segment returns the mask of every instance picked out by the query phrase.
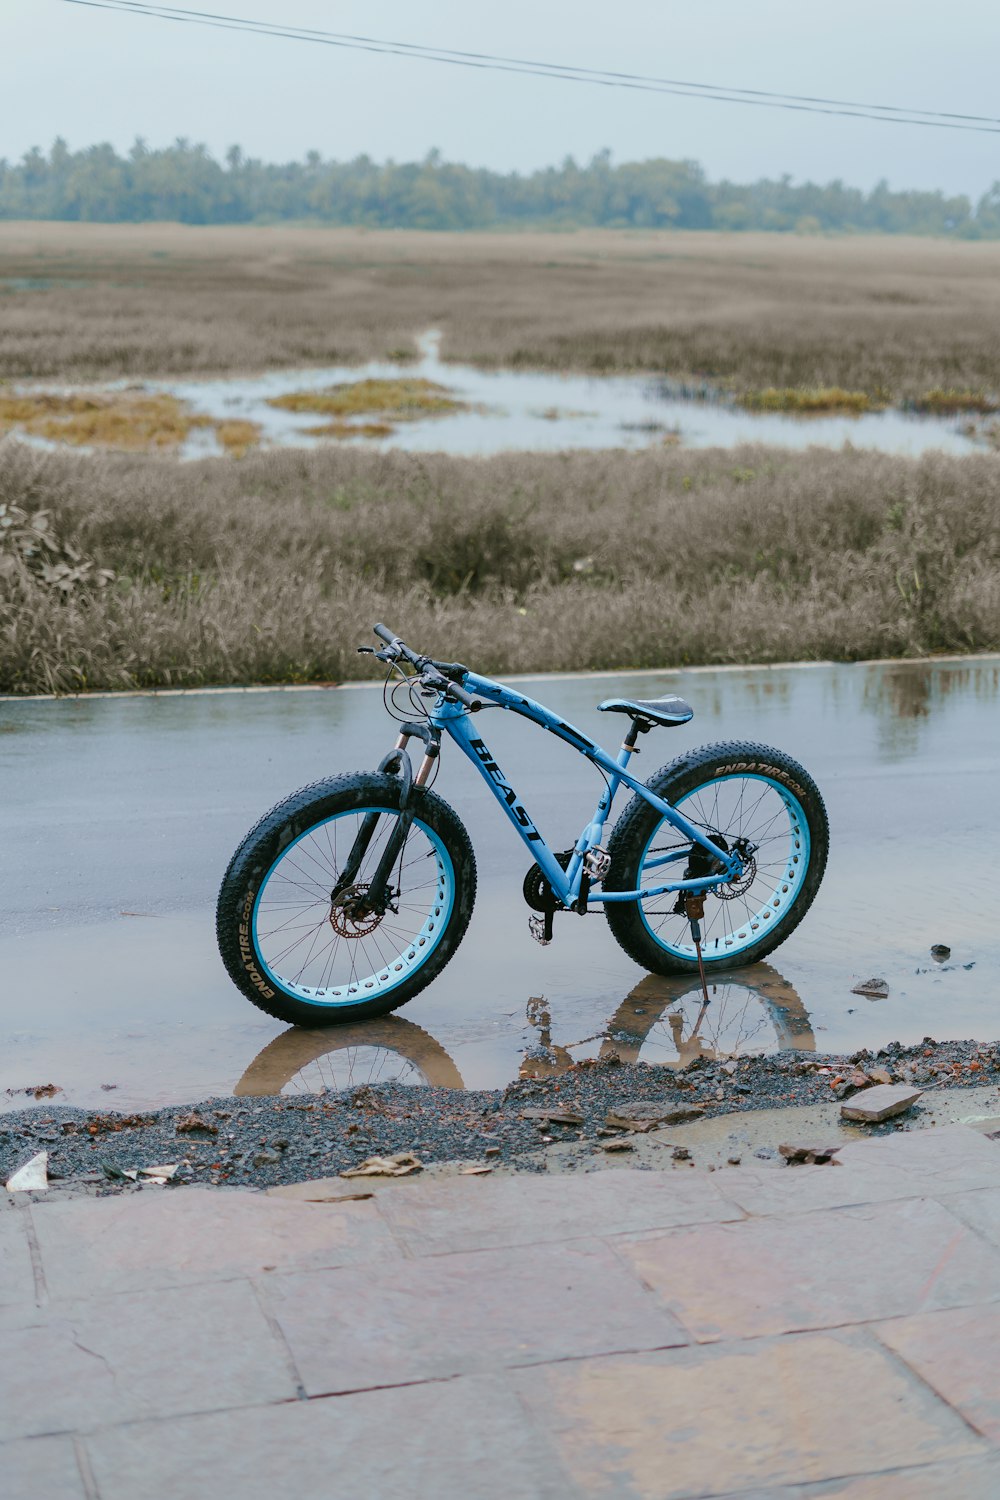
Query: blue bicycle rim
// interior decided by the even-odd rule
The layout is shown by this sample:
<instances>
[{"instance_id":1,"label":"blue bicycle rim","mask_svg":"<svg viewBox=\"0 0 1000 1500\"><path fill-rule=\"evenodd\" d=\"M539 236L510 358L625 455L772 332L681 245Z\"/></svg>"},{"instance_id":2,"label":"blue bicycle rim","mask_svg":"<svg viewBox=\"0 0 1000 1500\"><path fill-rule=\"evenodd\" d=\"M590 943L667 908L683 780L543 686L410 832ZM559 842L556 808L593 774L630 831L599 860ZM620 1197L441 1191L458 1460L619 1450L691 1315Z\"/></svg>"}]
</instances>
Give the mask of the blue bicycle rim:
<instances>
[{"instance_id":1,"label":"blue bicycle rim","mask_svg":"<svg viewBox=\"0 0 1000 1500\"><path fill-rule=\"evenodd\" d=\"M455 903L456 883L452 860L440 836L415 816L401 858L402 871L419 865L417 885L402 889L398 913L388 912L371 930L353 937L336 931L330 923L330 892L363 817L369 810L384 817L386 836L395 814L383 808L360 808L335 815L312 826L286 847L272 864L258 890L252 916L253 948L264 975L280 992L314 1005L351 1006L391 994L426 964L444 936ZM360 882L375 869L384 842L377 832L358 872ZM350 818L346 836L338 839L335 825ZM422 849L414 849L414 837L425 842Z\"/></svg>"},{"instance_id":2,"label":"blue bicycle rim","mask_svg":"<svg viewBox=\"0 0 1000 1500\"><path fill-rule=\"evenodd\" d=\"M745 895L726 902L707 892L701 952L707 966L715 961L731 963L734 957L756 945L793 905L803 885L810 864L811 842L805 812L797 797L773 779L755 774L735 777L716 777L700 785L674 803L691 821L729 837L743 833L753 836L753 827L735 829L694 814L692 800L710 795L712 788L757 781L765 786L761 801L770 787L782 804L786 818L783 849L772 849L769 842L781 836L769 830L760 850L769 856L759 863L757 876ZM659 910L648 909L641 899L638 904L642 919L653 940L667 952L693 962L697 957L687 918L669 912L675 896L651 898L651 906L659 905ZM642 866L655 840L673 837L679 845L682 839L665 820L656 827L642 852ZM778 821L781 808L776 806L773 817L768 808L759 822ZM653 873L662 880L662 866Z\"/></svg>"}]
</instances>

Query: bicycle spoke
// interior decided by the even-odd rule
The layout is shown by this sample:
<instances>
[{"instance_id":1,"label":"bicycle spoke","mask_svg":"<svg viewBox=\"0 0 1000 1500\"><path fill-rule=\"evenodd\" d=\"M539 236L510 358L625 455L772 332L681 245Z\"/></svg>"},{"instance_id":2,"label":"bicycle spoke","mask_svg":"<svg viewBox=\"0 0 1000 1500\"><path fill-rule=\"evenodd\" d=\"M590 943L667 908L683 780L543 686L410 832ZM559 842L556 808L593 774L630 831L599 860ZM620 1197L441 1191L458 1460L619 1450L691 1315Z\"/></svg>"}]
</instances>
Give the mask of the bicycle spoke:
<instances>
[{"instance_id":1,"label":"bicycle spoke","mask_svg":"<svg viewBox=\"0 0 1000 1500\"><path fill-rule=\"evenodd\" d=\"M384 912L366 904L365 895L397 825L398 814L386 808L372 808L376 820L353 881L333 898L345 852L354 848L367 815L364 809L336 815L301 835L279 856L260 888L255 907L255 939L265 967L282 987L331 1004L354 1002L359 992L378 993L393 986L415 964L424 962L444 931L455 880L441 843L418 818L410 825L387 882L388 904Z\"/></svg>"},{"instance_id":2,"label":"bicycle spoke","mask_svg":"<svg viewBox=\"0 0 1000 1500\"><path fill-rule=\"evenodd\" d=\"M752 945L765 925L772 923L793 898L794 889L804 877L805 865L792 861L796 846L804 841L801 808L796 812L789 797L765 777L749 776L721 776L697 788L675 804L688 820L707 833L723 836L730 850L743 838L754 847L754 861L745 887L709 889L701 925L704 951L721 959ZM645 922L658 941L677 954L693 958L694 948L687 917L674 911L671 895L641 907ZM646 860L686 845L670 844L670 820L664 819L654 833L642 856L640 886L650 887L670 879L670 868L645 869Z\"/></svg>"}]
</instances>

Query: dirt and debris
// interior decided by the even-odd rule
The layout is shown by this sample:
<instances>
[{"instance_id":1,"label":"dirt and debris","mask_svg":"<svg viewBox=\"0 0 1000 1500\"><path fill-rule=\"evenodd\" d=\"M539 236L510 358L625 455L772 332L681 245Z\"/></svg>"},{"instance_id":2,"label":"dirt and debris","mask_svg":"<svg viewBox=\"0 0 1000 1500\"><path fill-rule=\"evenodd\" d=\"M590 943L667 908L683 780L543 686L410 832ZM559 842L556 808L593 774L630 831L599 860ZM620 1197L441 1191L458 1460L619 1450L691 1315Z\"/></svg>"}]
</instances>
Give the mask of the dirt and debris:
<instances>
[{"instance_id":1,"label":"dirt and debris","mask_svg":"<svg viewBox=\"0 0 1000 1500\"><path fill-rule=\"evenodd\" d=\"M167 1162L177 1167L171 1182L270 1187L338 1176L374 1158L410 1153L422 1166L448 1162L541 1172L553 1153L564 1153L560 1170L586 1169L595 1162L637 1161L648 1148L653 1160L672 1159L656 1133L695 1129L718 1116L732 1117L734 1130L752 1112L835 1103L881 1085L905 1085L923 1090L921 1106L900 1119L858 1127L876 1133L905 1128L933 1103L936 1090L1000 1084L1000 1044L927 1039L910 1047L893 1042L875 1054L863 1049L849 1057L790 1051L763 1057L703 1061L698 1068L681 1072L662 1066L593 1059L557 1076L517 1080L503 1090L475 1091L391 1084L313 1095L211 1099L140 1114L89 1111L46 1100L0 1116L0 1181L5 1181L44 1147L48 1152L48 1177L54 1183L86 1182L96 1192L141 1190L143 1171ZM728 1142L719 1162L753 1153L742 1143ZM618 1142L634 1143L633 1155L605 1150ZM788 1124L779 1139L796 1140ZM179 1128L194 1116L203 1126ZM134 1182L119 1173L137 1172Z\"/></svg>"},{"instance_id":2,"label":"dirt and debris","mask_svg":"<svg viewBox=\"0 0 1000 1500\"><path fill-rule=\"evenodd\" d=\"M606 1129L647 1132L661 1125L666 1126L682 1123L703 1115L708 1107L707 1103L695 1103L678 1106L674 1103L664 1101L656 1103L641 1102L619 1105L608 1111L605 1120Z\"/></svg>"},{"instance_id":3,"label":"dirt and debris","mask_svg":"<svg viewBox=\"0 0 1000 1500\"><path fill-rule=\"evenodd\" d=\"M911 1109L922 1096L922 1090L910 1087L890 1084L881 1084L861 1091L851 1101L841 1104L841 1117L847 1120L869 1123L879 1123Z\"/></svg>"},{"instance_id":4,"label":"dirt and debris","mask_svg":"<svg viewBox=\"0 0 1000 1500\"><path fill-rule=\"evenodd\" d=\"M48 1187L47 1165L48 1153L43 1150L33 1156L8 1178L5 1185L8 1192L45 1191Z\"/></svg>"},{"instance_id":5,"label":"dirt and debris","mask_svg":"<svg viewBox=\"0 0 1000 1500\"><path fill-rule=\"evenodd\" d=\"M778 1148L780 1155L791 1165L805 1164L810 1165L838 1164L834 1159L837 1152L842 1149L840 1144L826 1146L781 1144Z\"/></svg>"},{"instance_id":6,"label":"dirt and debris","mask_svg":"<svg viewBox=\"0 0 1000 1500\"><path fill-rule=\"evenodd\" d=\"M207 1120L197 1111L193 1110L175 1123L175 1130L176 1134L199 1134L213 1136L218 1135L218 1126Z\"/></svg>"},{"instance_id":7,"label":"dirt and debris","mask_svg":"<svg viewBox=\"0 0 1000 1500\"><path fill-rule=\"evenodd\" d=\"M410 1175L422 1169L422 1164L418 1156L412 1152L399 1152L387 1157L375 1156L368 1158L359 1165L342 1171L340 1175L345 1178L368 1177L398 1177ZM482 1171L491 1171L490 1167L482 1167Z\"/></svg>"},{"instance_id":8,"label":"dirt and debris","mask_svg":"<svg viewBox=\"0 0 1000 1500\"><path fill-rule=\"evenodd\" d=\"M887 982L884 978L872 977L853 986L851 993L873 999L883 999L889 996L889 987Z\"/></svg>"}]
</instances>

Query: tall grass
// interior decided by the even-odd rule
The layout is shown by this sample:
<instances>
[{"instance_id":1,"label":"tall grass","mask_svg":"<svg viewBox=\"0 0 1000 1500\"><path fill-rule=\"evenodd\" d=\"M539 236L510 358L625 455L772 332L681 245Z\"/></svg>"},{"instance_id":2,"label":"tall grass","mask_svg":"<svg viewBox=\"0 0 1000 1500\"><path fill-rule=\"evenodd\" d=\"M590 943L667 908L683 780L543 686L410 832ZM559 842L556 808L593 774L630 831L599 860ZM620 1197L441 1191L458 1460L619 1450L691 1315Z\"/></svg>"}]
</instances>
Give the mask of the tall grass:
<instances>
[{"instance_id":1,"label":"tall grass","mask_svg":"<svg viewBox=\"0 0 1000 1500\"><path fill-rule=\"evenodd\" d=\"M0 378L85 379L181 372L347 364L414 351L414 336L430 326L442 328L444 357L481 364L607 372L644 370L741 391L838 389L889 401L918 400L928 392L974 392L989 402L1000 397L1000 243L960 243L898 236L839 238L697 232L582 231L558 234L467 234L275 228L3 223L0 227Z\"/></svg>"},{"instance_id":2,"label":"tall grass","mask_svg":"<svg viewBox=\"0 0 1000 1500\"><path fill-rule=\"evenodd\" d=\"M0 446L0 503L49 512L57 538L115 578L104 590L77 587L66 598L14 564L0 576L0 688L17 692L186 684L335 680L371 673L371 662L353 651L381 617L427 651L498 672L550 669L654 667L691 663L913 655L1000 647L1000 465L994 455L908 459L856 452L739 450L500 456L486 460L348 451L286 451L184 465L153 457L37 453L9 440Z\"/></svg>"}]
</instances>

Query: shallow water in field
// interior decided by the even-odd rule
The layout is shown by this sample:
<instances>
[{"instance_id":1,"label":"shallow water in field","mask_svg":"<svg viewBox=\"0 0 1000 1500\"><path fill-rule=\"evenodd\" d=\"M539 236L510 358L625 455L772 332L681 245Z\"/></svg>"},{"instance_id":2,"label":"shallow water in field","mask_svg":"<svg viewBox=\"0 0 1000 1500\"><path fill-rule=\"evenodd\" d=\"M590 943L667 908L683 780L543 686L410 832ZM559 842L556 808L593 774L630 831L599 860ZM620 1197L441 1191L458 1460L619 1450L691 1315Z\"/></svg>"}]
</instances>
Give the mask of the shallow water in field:
<instances>
[{"instance_id":1,"label":"shallow water in field","mask_svg":"<svg viewBox=\"0 0 1000 1500\"><path fill-rule=\"evenodd\" d=\"M684 396L656 377L604 377L502 370L489 371L439 360L440 336L430 333L420 340L421 358L404 372L440 383L471 408L467 411L398 424L391 438L362 440L366 446L465 455L487 455L507 451L557 451L567 449L643 448L677 440L687 447L732 446L748 442L795 448L817 445L840 448L846 441L857 447L911 455L934 449L957 453L975 451L979 445L962 433L960 421L894 411L848 416L801 417L748 412L722 401ZM321 390L340 382L399 376L400 366L377 362L360 368L272 372L264 375L154 384L190 403L197 412L259 422L264 443L313 445L327 441L304 433L322 419L313 414L293 413L267 406L267 399L301 390ZM211 433L198 433L188 448L191 455L209 451L215 443Z\"/></svg>"},{"instance_id":2,"label":"shallow water in field","mask_svg":"<svg viewBox=\"0 0 1000 1500\"><path fill-rule=\"evenodd\" d=\"M814 774L827 800L832 828L831 862L817 901L799 929L765 963L718 980L704 1016L693 983L649 978L618 948L601 917L559 916L550 948L531 941L520 886L529 859L468 765L446 748L437 787L470 829L479 865L479 894L468 936L440 978L399 1013L376 1022L314 1033L285 1027L257 1011L230 985L214 950L213 907L218 881L235 845L261 812L298 785L344 770L374 765L394 738L377 688L172 694L0 703L3 859L0 886L0 1107L19 1107L35 1085L55 1084L57 1101L134 1108L219 1094L291 1091L388 1079L473 1087L503 1086L522 1070L558 1071L575 1058L605 1054L674 1064L698 1051L721 1054L792 1047L836 1051L923 1038L1000 1037L998 718L1000 657L926 663L832 665L525 679L527 690L609 746L620 725L595 712L602 697L678 691L696 708L691 726L654 732L643 744L645 772L698 743L750 738L786 749ZM593 769L553 738L498 712L482 720L487 743L554 848L566 847L586 820L598 790ZM876 976L888 981L889 997L874 1001L851 993L854 983ZM935 942L953 950L943 964L929 956Z\"/></svg>"},{"instance_id":3,"label":"shallow water in field","mask_svg":"<svg viewBox=\"0 0 1000 1500\"><path fill-rule=\"evenodd\" d=\"M313 368L211 378L167 378L143 382L144 388L177 396L200 416L257 423L264 446L324 446L332 440L307 433L325 420L317 414L282 410L268 404L273 398L371 378L421 377L442 384L470 409L398 423L390 437L337 439L373 448L483 456L510 451L560 451L570 449L645 448L669 443L696 448L757 443L787 448L852 446L914 456L932 450L960 453L983 451L983 445L962 432L963 419L889 410L858 415L799 416L745 411L725 399L688 393L655 376L591 376L534 371L488 370L440 360L440 336L432 331L419 339L420 359L403 366L382 362L350 367ZM222 452L213 429L193 430L181 452L185 458L201 457ZM101 389L121 388L134 383L121 381ZM379 421L378 413L358 421Z\"/></svg>"}]
</instances>

